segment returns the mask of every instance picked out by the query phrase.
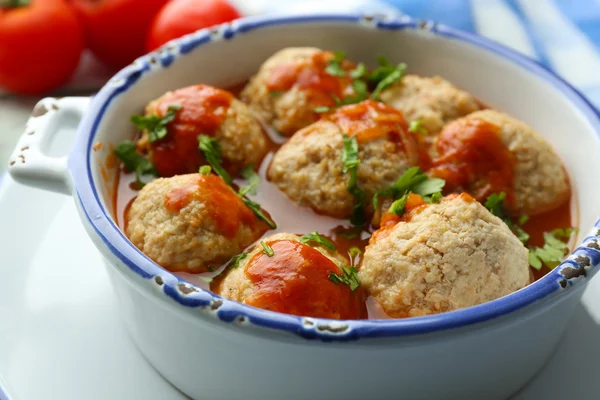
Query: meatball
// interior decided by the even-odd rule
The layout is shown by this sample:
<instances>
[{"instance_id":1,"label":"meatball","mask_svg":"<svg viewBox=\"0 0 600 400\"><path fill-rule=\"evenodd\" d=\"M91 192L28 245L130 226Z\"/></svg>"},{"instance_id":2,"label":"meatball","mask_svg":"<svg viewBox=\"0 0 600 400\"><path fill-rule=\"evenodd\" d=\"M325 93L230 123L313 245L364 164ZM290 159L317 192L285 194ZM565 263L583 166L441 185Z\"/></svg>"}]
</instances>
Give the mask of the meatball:
<instances>
[{"instance_id":1,"label":"meatball","mask_svg":"<svg viewBox=\"0 0 600 400\"><path fill-rule=\"evenodd\" d=\"M395 224L382 223L383 227L374 233L366 249L359 273L361 284L378 302L390 317L406 317L428 315L472 306L496 299L522 288L530 282L530 273L528 263L528 251L502 220L495 216L467 194L449 196L437 204L423 205L409 211Z\"/></svg>"},{"instance_id":2,"label":"meatball","mask_svg":"<svg viewBox=\"0 0 600 400\"><path fill-rule=\"evenodd\" d=\"M327 65L335 57L334 53L310 47L286 48L274 54L262 65L257 75L253 77L241 93L241 97L262 119L265 123L270 124L282 134L288 136L318 120L320 115L314 111L316 107L335 106L334 96L341 99L354 93L352 86L352 79L348 77L332 76L326 72ZM340 63L340 67L347 71L355 67L354 63L345 60Z\"/></svg>"},{"instance_id":3,"label":"meatball","mask_svg":"<svg viewBox=\"0 0 600 400\"><path fill-rule=\"evenodd\" d=\"M267 255L261 244L256 244L246 257L242 259L238 267L230 268L215 291L224 297L256 307L278 312L309 317L339 319L357 319L364 318L366 314L364 302L360 290L354 292L345 284L332 282L329 278L330 273L342 274L339 264L348 262L336 252L320 246L312 247L308 244L301 243L296 235L283 233L274 235L262 241L273 250L272 256Z\"/></svg>"},{"instance_id":4,"label":"meatball","mask_svg":"<svg viewBox=\"0 0 600 400\"><path fill-rule=\"evenodd\" d=\"M438 156L434 167L430 173L446 179L448 188L459 191L466 190L482 202L490 193L507 192L506 208L514 215L538 214L560 206L570 198L570 187L567 174L559 158L545 139L526 124L498 111L492 110L483 110L471 114L447 125L437 139L436 145Z\"/></svg>"},{"instance_id":5,"label":"meatball","mask_svg":"<svg viewBox=\"0 0 600 400\"><path fill-rule=\"evenodd\" d=\"M380 96L384 102L402 111L408 122L422 121L424 128L432 135L438 134L446 123L480 109L476 99L467 92L457 88L449 82L438 76L432 77L422 77L415 75L408 75L402 78L401 82L382 92Z\"/></svg>"},{"instance_id":6,"label":"meatball","mask_svg":"<svg viewBox=\"0 0 600 400\"><path fill-rule=\"evenodd\" d=\"M197 172L199 167L205 163L202 153L198 147L198 135L205 135L214 137L220 146L225 167L232 173L250 164L258 164L267 151L267 143L262 127L246 105L232 96L230 92L205 85L195 85L169 92L148 104L146 108L146 117L165 117L169 112L169 108L176 113L172 122L167 124L167 133L164 138L151 142L151 137L146 129L137 145L138 149L144 153L149 153L150 159L160 176L166 177L181 174ZM181 107L177 110L172 109L173 105Z\"/></svg>"},{"instance_id":7,"label":"meatball","mask_svg":"<svg viewBox=\"0 0 600 400\"><path fill-rule=\"evenodd\" d=\"M257 219L253 213L222 179L215 175L188 174L154 180L143 188L133 202L127 214L126 234L134 245L149 257L167 270L195 273L207 271L209 266L219 266L260 237L267 229L266 225Z\"/></svg>"},{"instance_id":8,"label":"meatball","mask_svg":"<svg viewBox=\"0 0 600 400\"><path fill-rule=\"evenodd\" d=\"M298 132L277 151L268 170L268 177L274 183L292 200L300 205L313 208L316 212L337 218L345 218L351 216L356 200L349 190L350 174L344 172L341 157L344 146L343 133L356 138L360 163L357 168L357 184L366 194L367 199L371 198L376 191L388 187L410 167L419 164L418 138L407 130L405 121L398 111L381 103L370 101L366 101L358 104L341 107L334 113Z\"/></svg>"}]
</instances>

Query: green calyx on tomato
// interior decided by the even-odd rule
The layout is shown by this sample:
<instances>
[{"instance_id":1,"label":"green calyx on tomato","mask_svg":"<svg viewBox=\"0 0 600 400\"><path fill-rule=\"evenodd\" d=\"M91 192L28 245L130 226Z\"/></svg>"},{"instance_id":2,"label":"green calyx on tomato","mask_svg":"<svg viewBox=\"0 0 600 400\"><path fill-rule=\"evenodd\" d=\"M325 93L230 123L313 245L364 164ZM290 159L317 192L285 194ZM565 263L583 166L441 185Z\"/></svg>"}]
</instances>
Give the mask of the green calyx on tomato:
<instances>
[{"instance_id":1,"label":"green calyx on tomato","mask_svg":"<svg viewBox=\"0 0 600 400\"><path fill-rule=\"evenodd\" d=\"M26 6L30 5L31 0L0 0L0 8L2 9L6 9L17 8Z\"/></svg>"}]
</instances>

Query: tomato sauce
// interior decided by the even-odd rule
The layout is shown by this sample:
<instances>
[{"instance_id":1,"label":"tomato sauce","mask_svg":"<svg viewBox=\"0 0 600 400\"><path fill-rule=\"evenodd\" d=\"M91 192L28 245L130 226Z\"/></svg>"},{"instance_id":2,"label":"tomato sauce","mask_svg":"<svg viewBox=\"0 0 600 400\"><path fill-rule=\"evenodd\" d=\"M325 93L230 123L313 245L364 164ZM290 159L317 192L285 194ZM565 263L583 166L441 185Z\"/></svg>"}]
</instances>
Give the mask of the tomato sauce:
<instances>
[{"instance_id":1,"label":"tomato sauce","mask_svg":"<svg viewBox=\"0 0 600 400\"><path fill-rule=\"evenodd\" d=\"M341 268L317 250L307 245L295 241L283 240L278 240L266 243L273 249L274 254L270 258L265 252L259 252L250 260L245 272L246 276L254 283L254 292L245 302L246 304L273 311L302 316L309 315L315 317L341 319L359 319L365 317L366 311L360 290L353 293L347 285L334 283L328 279L331 272L341 274Z\"/></svg>"},{"instance_id":2,"label":"tomato sauce","mask_svg":"<svg viewBox=\"0 0 600 400\"><path fill-rule=\"evenodd\" d=\"M198 168L204 163L202 155L198 150L198 136L202 134L213 136L226 117L229 106L234 97L229 92L204 85L196 85L173 91L165 95L153 106L155 115L162 117L166 115L170 106L179 104L182 108L178 111L174 120L167 125L168 133L165 138L150 144L152 161L160 176L170 176L181 174L197 172Z\"/></svg>"},{"instance_id":3,"label":"tomato sauce","mask_svg":"<svg viewBox=\"0 0 600 400\"><path fill-rule=\"evenodd\" d=\"M514 174L514 161L510 152L503 144L498 127L482 120L472 119L456 121L446 126L442 131L436 143L437 156L432 162L433 166L430 170L429 174L446 180L445 191L449 193L456 192L470 192L478 201L484 201L490 194L503 192L507 195L506 200L510 205L514 200L513 186Z\"/></svg>"},{"instance_id":4,"label":"tomato sauce","mask_svg":"<svg viewBox=\"0 0 600 400\"><path fill-rule=\"evenodd\" d=\"M266 305L267 298L274 299L271 308L277 310L287 309L298 315L306 313L297 301L308 286L302 284L302 279L313 272L306 271L306 263L311 262L318 266L309 279L317 281L326 288L324 293L311 299L306 306L323 315L350 315L342 318L354 318L366 311L371 319L388 318L374 299L357 292L350 292L346 285L337 285L328 280L328 269L339 273L338 267L328 259L303 248L311 247L287 241L277 241L270 243L277 257L267 257L263 252L253 260L249 278L264 285L266 291L251 300L257 306ZM266 176L269 165L274 154L286 139L268 126L264 126L269 142L269 151L259 166L260 183L257 194L248 196L261 205L277 223L277 229L265 231L263 238L278 233L294 233L300 235L316 231L332 241L340 254L348 258L348 264L359 268L365 248L375 230L374 226L354 227L347 221L317 214L309 208L299 206L290 201ZM504 179L511 172L500 164L507 161L506 154L499 154L487 141L499 144L495 127L482 124L467 125L466 133L457 127L449 129L443 142L437 150L438 155L431 161L439 174L455 186L452 190L461 190L459 185L466 185L464 175L474 174L482 179L491 175L493 184L489 187L474 187L483 193L487 190L494 192L505 186ZM531 217L523 227L531 236L531 245L543 245L543 233L556 228L576 226L578 219L575 198L553 210ZM363 107L342 107L337 112L324 116L345 125L351 135L360 130L357 126L365 126L369 130L369 113L376 113L390 123L389 127L398 130L398 137L407 132L406 123L402 123L395 113L380 112L381 106L376 104ZM138 192L131 186L135 179L134 174L121 171L113 198L115 217L120 227L125 229L128 209ZM213 185L224 197L212 203L217 214L219 209L227 210L218 217L226 230L233 232L232 221L242 218L254 218L245 207L239 208L242 203L228 197L220 184ZM174 272L179 276L204 289L216 288L224 274L218 275L226 268L225 264L212 273L193 274ZM388 226L407 220L428 206L416 194L408 198L403 217L384 215L382 224ZM169 194L168 206L175 212L189 202L189 196L203 196L201 192L192 188L182 189ZM319 299L337 298L339 304L348 296L352 297L351 306L346 308L319 306ZM537 280L550 271L545 267L540 271L531 270ZM478 163L480 170L463 165L468 160ZM237 178L234 182L234 189L245 184L244 180ZM449 156L453 152L462 162L452 163ZM493 177L493 168L497 165L503 172ZM289 261L283 260L282 254L293 253ZM233 92L235 96L245 85L241 84ZM577 238L573 237L569 245L572 249ZM383 134L375 130L367 135L378 135ZM194 148L197 152L197 140L194 136ZM354 304L354 299L360 299L358 307ZM477 154L482 151L488 159ZM468 149L461 149L463 142ZM262 279L263 271L268 272ZM225 207L217 206L226 203Z\"/></svg>"},{"instance_id":5,"label":"tomato sauce","mask_svg":"<svg viewBox=\"0 0 600 400\"><path fill-rule=\"evenodd\" d=\"M335 58L333 52L318 52L313 55L309 61L299 61L287 64L283 64L274 68L267 82L267 88L272 93L287 91L293 88L297 88L306 94L308 103L314 107L320 107L324 106L328 107L335 106L335 97L341 99L354 93L351 86L352 80L349 76L333 76L326 72L327 65ZM348 72L356 67L354 63L344 59L340 64L341 70Z\"/></svg>"}]
</instances>

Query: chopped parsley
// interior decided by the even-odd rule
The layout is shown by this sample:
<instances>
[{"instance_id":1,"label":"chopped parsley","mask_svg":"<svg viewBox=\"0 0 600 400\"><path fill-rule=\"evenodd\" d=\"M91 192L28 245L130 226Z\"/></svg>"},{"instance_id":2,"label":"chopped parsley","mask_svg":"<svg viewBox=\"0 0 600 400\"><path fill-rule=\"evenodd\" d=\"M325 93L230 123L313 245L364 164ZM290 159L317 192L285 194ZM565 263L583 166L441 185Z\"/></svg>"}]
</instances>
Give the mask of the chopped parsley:
<instances>
[{"instance_id":1,"label":"chopped parsley","mask_svg":"<svg viewBox=\"0 0 600 400\"><path fill-rule=\"evenodd\" d=\"M407 64L401 63L395 66L389 63L389 62L384 56L379 56L377 60L379 65L368 77L369 82L376 87L371 94L371 98L375 100L379 100L379 95L385 90L395 83L401 80L405 73Z\"/></svg>"},{"instance_id":2,"label":"chopped parsley","mask_svg":"<svg viewBox=\"0 0 600 400\"><path fill-rule=\"evenodd\" d=\"M257 188L260 182L260 177L254 170L252 164L243 169L241 173L242 177L248 181L247 185L240 188L238 194L246 206L254 213L256 217L266 222L271 229L275 229L277 227L276 223L263 212L261 206L257 203L245 196L248 194L256 194Z\"/></svg>"},{"instance_id":3,"label":"chopped parsley","mask_svg":"<svg viewBox=\"0 0 600 400\"><path fill-rule=\"evenodd\" d=\"M359 63L356 67L356 68L350 71L349 74L351 78L355 79L359 79L365 76L367 72L367 69L365 64L363 63Z\"/></svg>"},{"instance_id":4,"label":"chopped parsley","mask_svg":"<svg viewBox=\"0 0 600 400\"><path fill-rule=\"evenodd\" d=\"M347 75L346 71L342 68L341 64L345 58L345 53L342 51L336 51L332 60L330 60L325 70L329 75L339 77L344 77Z\"/></svg>"},{"instance_id":5,"label":"chopped parsley","mask_svg":"<svg viewBox=\"0 0 600 400\"><path fill-rule=\"evenodd\" d=\"M232 183L232 179L222 165L221 148L220 144L216 139L211 137L207 135L199 135L198 138L199 145L199 149L203 152L205 159L215 172L218 175L229 185L233 184Z\"/></svg>"},{"instance_id":6,"label":"chopped parsley","mask_svg":"<svg viewBox=\"0 0 600 400\"><path fill-rule=\"evenodd\" d=\"M208 175L211 173L212 169L209 165L204 165L200 167L198 173L204 175Z\"/></svg>"},{"instance_id":7,"label":"chopped parsley","mask_svg":"<svg viewBox=\"0 0 600 400\"><path fill-rule=\"evenodd\" d=\"M359 103L368 98L368 88L366 83L362 80L353 80L351 84L354 92L354 96L350 96L346 97L341 101L345 105Z\"/></svg>"},{"instance_id":8,"label":"chopped parsley","mask_svg":"<svg viewBox=\"0 0 600 400\"><path fill-rule=\"evenodd\" d=\"M439 202L442 197L441 192L445 184L445 180L438 178L431 178L421 171L420 167L411 167L391 186L385 189L380 190L376 192L373 198L373 206L376 211L379 207L379 197L390 197L394 199L399 199L411 192L420 195L426 202L431 203Z\"/></svg>"},{"instance_id":9,"label":"chopped parsley","mask_svg":"<svg viewBox=\"0 0 600 400\"><path fill-rule=\"evenodd\" d=\"M560 228L552 231L544 233L544 240L545 242L543 247L530 247L528 259L530 266L538 270L545 266L550 269L554 268L561 262L569 250L566 241L568 241L572 234L576 232L577 228Z\"/></svg>"},{"instance_id":10,"label":"chopped parsley","mask_svg":"<svg viewBox=\"0 0 600 400\"><path fill-rule=\"evenodd\" d=\"M354 258L362 254L362 252L360 248L356 246L351 246L349 250L349 255L353 258Z\"/></svg>"},{"instance_id":11,"label":"chopped parsley","mask_svg":"<svg viewBox=\"0 0 600 400\"><path fill-rule=\"evenodd\" d=\"M425 135L426 135L430 132L424 127L424 124L422 120L415 120L410 122L409 129L410 132L417 133Z\"/></svg>"},{"instance_id":12,"label":"chopped parsley","mask_svg":"<svg viewBox=\"0 0 600 400\"><path fill-rule=\"evenodd\" d=\"M147 116L137 115L132 115L130 119L133 124L141 131L147 131L149 134L149 141L152 142L162 139L167 135L167 124L173 121L181 107L181 105L173 104L168 107L166 115L162 117L154 115Z\"/></svg>"},{"instance_id":13,"label":"chopped parsley","mask_svg":"<svg viewBox=\"0 0 600 400\"><path fill-rule=\"evenodd\" d=\"M349 286L351 291L355 291L360 286L360 282L358 277L358 273L357 269L353 266L346 266L342 264L338 264L342 272L341 274L335 273L331 271L329 273L329 280L336 284L340 283Z\"/></svg>"},{"instance_id":14,"label":"chopped parsley","mask_svg":"<svg viewBox=\"0 0 600 400\"><path fill-rule=\"evenodd\" d=\"M305 244L309 242L314 242L327 248L334 251L337 250L336 246L329 240L315 231L316 232L307 233L300 237L300 242L305 243Z\"/></svg>"},{"instance_id":15,"label":"chopped parsley","mask_svg":"<svg viewBox=\"0 0 600 400\"><path fill-rule=\"evenodd\" d=\"M277 97L281 95L282 93L281 91L275 90L269 92L270 96L275 97Z\"/></svg>"},{"instance_id":16,"label":"chopped parsley","mask_svg":"<svg viewBox=\"0 0 600 400\"><path fill-rule=\"evenodd\" d=\"M227 266L229 268L235 268L239 267L240 262L248 256L248 253L244 252L238 254L233 257L232 257Z\"/></svg>"},{"instance_id":17,"label":"chopped parsley","mask_svg":"<svg viewBox=\"0 0 600 400\"><path fill-rule=\"evenodd\" d=\"M343 172L348 173L350 177L347 189L349 193L355 197L355 202L352 215L350 220L353 225L361 225L365 224L364 205L366 198L366 194L358 185L357 168L360 163L360 159L358 157L358 144L355 136L350 138L345 134L343 134L343 142L344 146L341 157L341 160L343 164Z\"/></svg>"},{"instance_id":18,"label":"chopped parsley","mask_svg":"<svg viewBox=\"0 0 600 400\"><path fill-rule=\"evenodd\" d=\"M260 243L262 247L265 254L269 257L273 257L274 256L274 252L272 248L273 247L271 247L263 241L260 241Z\"/></svg>"},{"instance_id":19,"label":"chopped parsley","mask_svg":"<svg viewBox=\"0 0 600 400\"><path fill-rule=\"evenodd\" d=\"M320 106L322 107L317 107L312 110L316 113L326 113L330 111L331 109L330 107L324 106Z\"/></svg>"},{"instance_id":20,"label":"chopped parsley","mask_svg":"<svg viewBox=\"0 0 600 400\"><path fill-rule=\"evenodd\" d=\"M246 206L254 213L256 217L266 222L270 229L276 229L277 227L276 223L263 212L261 206L257 203L251 200L246 197L241 197Z\"/></svg>"},{"instance_id":21,"label":"chopped parsley","mask_svg":"<svg viewBox=\"0 0 600 400\"><path fill-rule=\"evenodd\" d=\"M248 181L247 185L240 188L239 191L239 195L243 197L244 196L249 193L256 196L258 186L260 182L260 178L258 174L254 170L254 165L249 165L241 171L241 176Z\"/></svg>"},{"instance_id":22,"label":"chopped parsley","mask_svg":"<svg viewBox=\"0 0 600 400\"><path fill-rule=\"evenodd\" d=\"M406 204L408 199L409 193L406 193L401 197L393 202L390 207L388 211L388 213L396 215L401 216L404 214Z\"/></svg>"},{"instance_id":23,"label":"chopped parsley","mask_svg":"<svg viewBox=\"0 0 600 400\"><path fill-rule=\"evenodd\" d=\"M145 184L140 180L141 175L152 175L156 176L157 172L151 162L146 158L137 153L135 144L129 140L125 140L118 144L114 151L115 155L122 161L126 170L130 172L135 172L136 178L136 184L142 188Z\"/></svg>"},{"instance_id":24,"label":"chopped parsley","mask_svg":"<svg viewBox=\"0 0 600 400\"><path fill-rule=\"evenodd\" d=\"M504 221L517 237L524 245L529 241L530 235L521 228L522 223L525 223L528 217L522 218L524 217L519 218L519 224L515 224L510 218L504 207L504 201L506 197L505 191L500 193L494 193L487 198L484 204L487 209L494 215L498 217Z\"/></svg>"},{"instance_id":25,"label":"chopped parsley","mask_svg":"<svg viewBox=\"0 0 600 400\"><path fill-rule=\"evenodd\" d=\"M359 229L355 228L352 228L348 229L340 229L334 232L337 234L343 236L348 239L351 239L356 238L360 236L361 232Z\"/></svg>"}]
</instances>

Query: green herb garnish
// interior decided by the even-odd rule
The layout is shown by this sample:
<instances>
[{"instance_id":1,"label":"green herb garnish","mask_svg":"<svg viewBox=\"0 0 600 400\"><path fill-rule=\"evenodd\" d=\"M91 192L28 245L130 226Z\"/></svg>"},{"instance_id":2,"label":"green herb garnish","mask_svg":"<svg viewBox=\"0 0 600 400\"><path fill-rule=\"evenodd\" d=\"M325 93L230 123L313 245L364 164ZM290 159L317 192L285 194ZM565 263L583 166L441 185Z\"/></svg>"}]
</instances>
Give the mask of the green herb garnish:
<instances>
[{"instance_id":1,"label":"green herb garnish","mask_svg":"<svg viewBox=\"0 0 600 400\"><path fill-rule=\"evenodd\" d=\"M277 97L281 95L282 93L281 91L275 90L269 92L270 96L275 97Z\"/></svg>"},{"instance_id":2,"label":"green herb garnish","mask_svg":"<svg viewBox=\"0 0 600 400\"><path fill-rule=\"evenodd\" d=\"M407 193L392 203L388 211L388 213L396 215L401 216L404 214L406 204L408 199L409 193Z\"/></svg>"},{"instance_id":3,"label":"green herb garnish","mask_svg":"<svg viewBox=\"0 0 600 400\"><path fill-rule=\"evenodd\" d=\"M305 244L312 241L329 249L334 251L337 250L336 246L329 240L318 233L318 232L314 231L316 232L307 233L300 237L300 242L305 243Z\"/></svg>"},{"instance_id":4,"label":"green herb garnish","mask_svg":"<svg viewBox=\"0 0 600 400\"><path fill-rule=\"evenodd\" d=\"M114 151L115 155L122 161L126 170L130 172L135 172L136 176L136 184L142 188L145 184L141 181L140 177L147 174L156 176L157 172L151 162L136 151L136 146L133 142L126 140L118 144Z\"/></svg>"},{"instance_id":5,"label":"green herb garnish","mask_svg":"<svg viewBox=\"0 0 600 400\"><path fill-rule=\"evenodd\" d=\"M500 193L495 193L489 196L486 200L484 204L487 209L494 215L498 217L504 221L517 237L524 245L529 241L530 235L526 232L519 226L523 224L515 224L511 219L505 209L504 204L504 200L506 199L506 195L505 191Z\"/></svg>"},{"instance_id":6,"label":"green herb garnish","mask_svg":"<svg viewBox=\"0 0 600 400\"><path fill-rule=\"evenodd\" d=\"M355 291L360 286L360 282L358 276L358 272L354 266L346 266L342 264L338 264L342 272L341 274L336 273L329 271L329 280L334 283L337 284L341 283L349 286L351 291Z\"/></svg>"},{"instance_id":7,"label":"green herb garnish","mask_svg":"<svg viewBox=\"0 0 600 400\"><path fill-rule=\"evenodd\" d=\"M359 63L356 67L356 68L350 71L349 74L352 79L359 79L366 75L367 71L366 65L363 63Z\"/></svg>"},{"instance_id":8,"label":"green herb garnish","mask_svg":"<svg viewBox=\"0 0 600 400\"><path fill-rule=\"evenodd\" d=\"M200 167L198 173L204 175L208 175L211 173L212 169L209 165L204 165Z\"/></svg>"},{"instance_id":9,"label":"green herb garnish","mask_svg":"<svg viewBox=\"0 0 600 400\"><path fill-rule=\"evenodd\" d=\"M316 113L326 113L330 111L331 109L330 107L324 106L320 106L322 107L317 107L312 110Z\"/></svg>"},{"instance_id":10,"label":"green herb garnish","mask_svg":"<svg viewBox=\"0 0 600 400\"><path fill-rule=\"evenodd\" d=\"M233 257L232 257L227 266L229 268L235 268L239 267L240 262L248 256L248 253L244 252L238 254Z\"/></svg>"},{"instance_id":11,"label":"green herb garnish","mask_svg":"<svg viewBox=\"0 0 600 400\"><path fill-rule=\"evenodd\" d=\"M529 256L528 258L530 266L540 271L543 265L550 269L554 269L563 259L569 250L566 241L568 241L573 233L577 232L577 228L560 228L552 231L544 233L544 240L545 242L543 247L531 247L529 250Z\"/></svg>"},{"instance_id":12,"label":"green herb garnish","mask_svg":"<svg viewBox=\"0 0 600 400\"><path fill-rule=\"evenodd\" d=\"M358 185L357 168L360 163L360 159L358 157L358 144L355 136L350 138L345 134L343 134L343 141L344 147L342 151L341 160L343 164L343 172L348 173L350 177L347 189L349 193L355 197L355 202L351 219L351 223L355 225L361 225L365 224L364 205L366 198L366 194Z\"/></svg>"},{"instance_id":13,"label":"green herb garnish","mask_svg":"<svg viewBox=\"0 0 600 400\"><path fill-rule=\"evenodd\" d=\"M339 77L343 77L347 75L346 71L342 68L341 64L345 58L345 53L342 51L337 51L332 54L334 54L334 58L328 62L328 64L325 70L328 74L334 76Z\"/></svg>"},{"instance_id":14,"label":"green herb garnish","mask_svg":"<svg viewBox=\"0 0 600 400\"><path fill-rule=\"evenodd\" d=\"M384 56L379 56L377 59L379 66L368 76L368 80L375 88L370 97L375 100L379 100L380 93L388 88L395 83L401 80L405 73L407 64L401 63L395 66L389 63L389 62Z\"/></svg>"},{"instance_id":15,"label":"green herb garnish","mask_svg":"<svg viewBox=\"0 0 600 400\"><path fill-rule=\"evenodd\" d=\"M274 252L272 248L273 247L271 247L263 241L260 241L260 243L262 247L265 254L269 257L273 257L274 256Z\"/></svg>"},{"instance_id":16,"label":"green herb garnish","mask_svg":"<svg viewBox=\"0 0 600 400\"><path fill-rule=\"evenodd\" d=\"M206 160L218 176L219 175L228 185L232 185L232 180L230 176L227 172L222 166L221 147L219 143L216 139L211 137L207 135L198 135L199 148L203 153Z\"/></svg>"},{"instance_id":17,"label":"green herb garnish","mask_svg":"<svg viewBox=\"0 0 600 400\"><path fill-rule=\"evenodd\" d=\"M351 84L354 92L354 96L345 97L342 101L344 105L359 103L368 98L368 89L367 85L364 81L360 80L353 80Z\"/></svg>"},{"instance_id":18,"label":"green herb garnish","mask_svg":"<svg viewBox=\"0 0 600 400\"><path fill-rule=\"evenodd\" d=\"M252 210L256 217L266 222L268 226L272 229L276 229L277 227L276 223L263 212L261 206L257 203L251 200L246 197L241 197L246 206Z\"/></svg>"},{"instance_id":19,"label":"green herb garnish","mask_svg":"<svg viewBox=\"0 0 600 400\"><path fill-rule=\"evenodd\" d=\"M173 104L168 107L166 115L162 117L154 115L147 116L137 115L132 115L130 119L133 124L141 131L147 131L149 134L149 141L152 142L162 139L167 135L167 124L173 121L182 106L177 104Z\"/></svg>"},{"instance_id":20,"label":"green herb garnish","mask_svg":"<svg viewBox=\"0 0 600 400\"><path fill-rule=\"evenodd\" d=\"M357 256L362 254L362 252L360 248L355 246L351 246L353 247L350 247L349 252L350 256L353 258L357 257Z\"/></svg>"},{"instance_id":21,"label":"green herb garnish","mask_svg":"<svg viewBox=\"0 0 600 400\"><path fill-rule=\"evenodd\" d=\"M409 131L415 133L424 134L422 135L426 135L430 132L424 127L424 124L422 120L415 120L410 122L409 127Z\"/></svg>"},{"instance_id":22,"label":"green herb garnish","mask_svg":"<svg viewBox=\"0 0 600 400\"><path fill-rule=\"evenodd\" d=\"M356 238L360 236L361 231L356 228L352 228L348 230L339 230L335 231L335 233L343 236L348 239L351 239Z\"/></svg>"},{"instance_id":23,"label":"green herb garnish","mask_svg":"<svg viewBox=\"0 0 600 400\"><path fill-rule=\"evenodd\" d=\"M258 174L254 170L253 165L249 165L241 171L241 176L248 181L247 185L240 188L239 191L239 195L243 197L244 196L249 193L256 196L258 186L260 182L260 178Z\"/></svg>"},{"instance_id":24,"label":"green herb garnish","mask_svg":"<svg viewBox=\"0 0 600 400\"><path fill-rule=\"evenodd\" d=\"M426 202L439 202L442 197L441 192L445 184L445 180L438 178L431 178L421 171L420 167L411 167L391 186L385 189L377 191L373 198L373 206L376 211L379 207L379 197L390 197L394 199L398 199L410 192L420 195Z\"/></svg>"}]
</instances>

